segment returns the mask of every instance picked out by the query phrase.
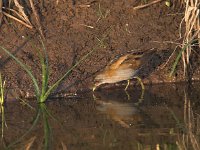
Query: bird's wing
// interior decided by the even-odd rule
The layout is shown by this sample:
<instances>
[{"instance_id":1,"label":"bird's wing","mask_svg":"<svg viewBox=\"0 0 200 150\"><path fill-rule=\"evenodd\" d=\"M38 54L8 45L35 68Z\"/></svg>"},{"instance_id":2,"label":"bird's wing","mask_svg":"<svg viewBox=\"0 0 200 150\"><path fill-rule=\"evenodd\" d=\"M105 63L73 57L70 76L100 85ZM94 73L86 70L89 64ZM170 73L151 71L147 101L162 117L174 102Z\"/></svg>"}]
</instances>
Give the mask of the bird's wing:
<instances>
[{"instance_id":1,"label":"bird's wing","mask_svg":"<svg viewBox=\"0 0 200 150\"><path fill-rule=\"evenodd\" d=\"M114 63L109 66L110 69L116 69L128 58L128 54L123 56L122 56Z\"/></svg>"}]
</instances>

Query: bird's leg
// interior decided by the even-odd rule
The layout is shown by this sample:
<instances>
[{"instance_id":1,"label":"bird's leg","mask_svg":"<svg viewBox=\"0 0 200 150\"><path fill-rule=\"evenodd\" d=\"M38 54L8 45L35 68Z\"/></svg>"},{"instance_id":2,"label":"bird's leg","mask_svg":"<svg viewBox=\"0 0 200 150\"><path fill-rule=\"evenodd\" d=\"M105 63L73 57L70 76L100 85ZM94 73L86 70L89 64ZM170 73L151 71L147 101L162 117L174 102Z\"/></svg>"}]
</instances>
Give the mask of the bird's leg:
<instances>
[{"instance_id":1,"label":"bird's leg","mask_svg":"<svg viewBox=\"0 0 200 150\"><path fill-rule=\"evenodd\" d=\"M141 103L143 102L144 98L144 90L142 90L140 98L139 97L138 102L134 103L135 106L137 106Z\"/></svg>"},{"instance_id":2,"label":"bird's leg","mask_svg":"<svg viewBox=\"0 0 200 150\"><path fill-rule=\"evenodd\" d=\"M139 98L137 103L135 103L136 106L140 104L140 102L141 104L144 99L144 94L145 88L143 83L141 79L142 78L140 78L136 76L137 77L133 77L137 79L141 86L142 90L142 92L140 98Z\"/></svg>"},{"instance_id":3,"label":"bird's leg","mask_svg":"<svg viewBox=\"0 0 200 150\"><path fill-rule=\"evenodd\" d=\"M133 78L136 78L138 80L141 86L142 90L145 90L145 88L143 83L141 79L141 77L140 79L137 75L136 77Z\"/></svg>"},{"instance_id":4,"label":"bird's leg","mask_svg":"<svg viewBox=\"0 0 200 150\"><path fill-rule=\"evenodd\" d=\"M126 91L130 83L130 80L127 80L127 84L124 90Z\"/></svg>"},{"instance_id":5,"label":"bird's leg","mask_svg":"<svg viewBox=\"0 0 200 150\"><path fill-rule=\"evenodd\" d=\"M130 96L128 92L125 90L126 96L127 96L127 100L130 100Z\"/></svg>"}]
</instances>

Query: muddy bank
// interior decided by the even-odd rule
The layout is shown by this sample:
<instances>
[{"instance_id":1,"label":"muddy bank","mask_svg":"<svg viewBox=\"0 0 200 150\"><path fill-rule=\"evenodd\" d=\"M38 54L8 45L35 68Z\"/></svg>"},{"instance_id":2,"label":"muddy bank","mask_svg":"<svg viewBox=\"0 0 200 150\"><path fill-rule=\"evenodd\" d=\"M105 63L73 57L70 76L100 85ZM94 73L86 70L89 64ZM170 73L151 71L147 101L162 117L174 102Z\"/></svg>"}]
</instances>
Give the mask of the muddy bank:
<instances>
[{"instance_id":1,"label":"muddy bank","mask_svg":"<svg viewBox=\"0 0 200 150\"><path fill-rule=\"evenodd\" d=\"M57 4L51 0L43 3L37 3L36 7L41 18L41 22L46 40L44 42L46 46L49 59L51 77L50 80L50 85L58 79L74 64L95 47L97 47L90 57L74 69L59 88L59 90L63 90L69 92L81 91L87 89L91 86L95 74L107 65L108 62L120 54L124 54L128 51L145 51L153 48L156 50L155 55L147 69L151 70L144 78L144 83L156 83L184 81L181 63L178 67L177 73L171 78L168 77L175 55L173 55L166 66L165 63L177 45L166 42L164 41L174 41L179 42L179 25L184 15L176 12L183 12L177 7L169 8L163 3L159 3L135 12L132 10L133 6L139 5L137 1L125 1L117 0L113 3L112 1L87 1L83 0L79 1L61 1ZM41 79L41 68L36 50L30 44L35 43L39 48L42 45L37 42L38 34L36 29L31 30L26 28L18 23L7 19L2 25L0 32L0 45L8 49L12 52L26 64L30 66L37 77L37 79ZM0 66L0 70L6 78L8 86L29 93L33 93L33 85L28 75L10 58L1 51ZM199 61L194 61L194 65L192 75L192 79L199 80L200 71L199 68ZM102 44L100 40L103 38L105 39ZM34 18L30 17L31 21L34 22ZM101 47L97 46L101 44Z\"/></svg>"}]
</instances>

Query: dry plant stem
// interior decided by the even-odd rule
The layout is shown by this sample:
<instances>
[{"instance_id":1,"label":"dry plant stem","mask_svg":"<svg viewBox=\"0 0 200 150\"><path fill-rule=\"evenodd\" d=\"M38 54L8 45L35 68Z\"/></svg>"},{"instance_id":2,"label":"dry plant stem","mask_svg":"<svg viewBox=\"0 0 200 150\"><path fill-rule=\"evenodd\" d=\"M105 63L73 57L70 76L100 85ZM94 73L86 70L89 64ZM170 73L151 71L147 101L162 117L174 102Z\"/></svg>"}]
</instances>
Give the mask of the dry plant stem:
<instances>
[{"instance_id":1,"label":"dry plant stem","mask_svg":"<svg viewBox=\"0 0 200 150\"><path fill-rule=\"evenodd\" d=\"M2 0L0 0L0 25L1 27L1 23L3 18L2 8L3 4Z\"/></svg>"},{"instance_id":2,"label":"dry plant stem","mask_svg":"<svg viewBox=\"0 0 200 150\"><path fill-rule=\"evenodd\" d=\"M9 11L14 13L22 20L28 24L32 26L32 24L27 23L23 16L19 14L16 10L8 8L4 8L4 9L9 10Z\"/></svg>"},{"instance_id":3,"label":"dry plant stem","mask_svg":"<svg viewBox=\"0 0 200 150\"><path fill-rule=\"evenodd\" d=\"M2 13L2 8L3 4L2 0L0 0L0 13Z\"/></svg>"},{"instance_id":4,"label":"dry plant stem","mask_svg":"<svg viewBox=\"0 0 200 150\"><path fill-rule=\"evenodd\" d=\"M199 150L200 148L199 142L198 144L199 139L197 134L195 134L196 130L198 130L197 126L195 126L195 120L194 113L192 109L191 102L187 95L186 91L184 95L185 99L184 97L184 121L185 127L187 130L187 132L182 135L182 142L180 139L179 145L181 142L182 148L183 146L185 150L188 149L188 146L190 142L192 147L194 150ZM187 148L186 146L187 144Z\"/></svg>"},{"instance_id":5,"label":"dry plant stem","mask_svg":"<svg viewBox=\"0 0 200 150\"><path fill-rule=\"evenodd\" d=\"M174 54L176 50L179 46L176 46L176 47L172 53L167 60L161 67L161 69L164 69L166 65L167 65Z\"/></svg>"},{"instance_id":6,"label":"dry plant stem","mask_svg":"<svg viewBox=\"0 0 200 150\"><path fill-rule=\"evenodd\" d=\"M186 6L185 11L185 15L184 17L186 25L185 29L185 33L184 37L183 44L188 43L195 40L195 39L200 37L200 10L199 5L200 7L200 1L198 0L185 0L185 4ZM182 54L182 59L184 67L184 74L185 74L187 67L187 66L190 62L190 55L192 50L192 46L190 45L188 45L185 52L184 50ZM198 41L200 44L200 39Z\"/></svg>"},{"instance_id":7,"label":"dry plant stem","mask_svg":"<svg viewBox=\"0 0 200 150\"><path fill-rule=\"evenodd\" d=\"M149 6L160 2L164 0L154 0L154 1L144 5L134 7L133 10L136 10L144 8Z\"/></svg>"},{"instance_id":8,"label":"dry plant stem","mask_svg":"<svg viewBox=\"0 0 200 150\"><path fill-rule=\"evenodd\" d=\"M19 3L17 0L14 0L14 3L17 8L18 6L19 11L24 19L26 23L30 24L31 26L31 24L27 16L24 11L24 9Z\"/></svg>"},{"instance_id":9,"label":"dry plant stem","mask_svg":"<svg viewBox=\"0 0 200 150\"><path fill-rule=\"evenodd\" d=\"M32 0L29 0L31 7L33 11L34 16L35 16L37 27L38 25L38 29L43 39L45 39L41 25L39 17L37 12L35 8Z\"/></svg>"},{"instance_id":10,"label":"dry plant stem","mask_svg":"<svg viewBox=\"0 0 200 150\"><path fill-rule=\"evenodd\" d=\"M3 12L4 15L16 21L29 28L31 29L34 28L30 25L15 17L5 12Z\"/></svg>"}]
</instances>

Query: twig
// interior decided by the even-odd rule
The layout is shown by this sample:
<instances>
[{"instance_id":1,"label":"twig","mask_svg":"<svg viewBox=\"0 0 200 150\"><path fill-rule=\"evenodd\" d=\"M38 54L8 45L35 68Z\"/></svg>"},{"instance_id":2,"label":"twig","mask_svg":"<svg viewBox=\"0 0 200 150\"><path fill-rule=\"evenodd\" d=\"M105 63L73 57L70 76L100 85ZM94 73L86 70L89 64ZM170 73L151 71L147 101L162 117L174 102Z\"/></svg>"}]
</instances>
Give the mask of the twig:
<instances>
[{"instance_id":1,"label":"twig","mask_svg":"<svg viewBox=\"0 0 200 150\"><path fill-rule=\"evenodd\" d=\"M144 8L149 6L160 2L164 0L154 0L154 1L144 5L134 7L133 10L136 10Z\"/></svg>"},{"instance_id":2,"label":"twig","mask_svg":"<svg viewBox=\"0 0 200 150\"><path fill-rule=\"evenodd\" d=\"M149 42L155 43L168 44L183 45L181 43L170 41L151 41ZM178 40L179 40L179 39L178 38Z\"/></svg>"},{"instance_id":3,"label":"twig","mask_svg":"<svg viewBox=\"0 0 200 150\"><path fill-rule=\"evenodd\" d=\"M5 12L3 12L4 15L18 22L31 29L34 28L30 25L29 25L21 20Z\"/></svg>"},{"instance_id":4,"label":"twig","mask_svg":"<svg viewBox=\"0 0 200 150\"><path fill-rule=\"evenodd\" d=\"M24 11L24 9L19 3L17 0L14 0L15 5L19 10L19 11L24 19L26 23L31 24L27 16Z\"/></svg>"},{"instance_id":5,"label":"twig","mask_svg":"<svg viewBox=\"0 0 200 150\"><path fill-rule=\"evenodd\" d=\"M9 12L13 12L15 14L19 17L19 19L23 20L23 21L32 26L32 24L31 23L26 21L26 19L24 19L24 18L20 13L13 9L3 7L3 10L8 10Z\"/></svg>"},{"instance_id":6,"label":"twig","mask_svg":"<svg viewBox=\"0 0 200 150\"><path fill-rule=\"evenodd\" d=\"M39 17L37 12L35 8L32 0L29 0L31 7L33 11L34 16L35 16L37 27L38 25L38 29L43 39L45 39L41 25Z\"/></svg>"},{"instance_id":7,"label":"twig","mask_svg":"<svg viewBox=\"0 0 200 150\"><path fill-rule=\"evenodd\" d=\"M0 0L0 27L2 22L3 17L2 8L3 4L2 0Z\"/></svg>"},{"instance_id":8,"label":"twig","mask_svg":"<svg viewBox=\"0 0 200 150\"><path fill-rule=\"evenodd\" d=\"M94 27L89 25L81 24L80 25L93 29L94 29Z\"/></svg>"},{"instance_id":9,"label":"twig","mask_svg":"<svg viewBox=\"0 0 200 150\"><path fill-rule=\"evenodd\" d=\"M0 13L2 13L2 8L3 4L2 0L0 0Z\"/></svg>"},{"instance_id":10,"label":"twig","mask_svg":"<svg viewBox=\"0 0 200 150\"><path fill-rule=\"evenodd\" d=\"M167 65L174 54L177 48L180 47L178 44L172 53L164 64L162 64L160 68L163 69L164 69L166 65Z\"/></svg>"}]
</instances>

